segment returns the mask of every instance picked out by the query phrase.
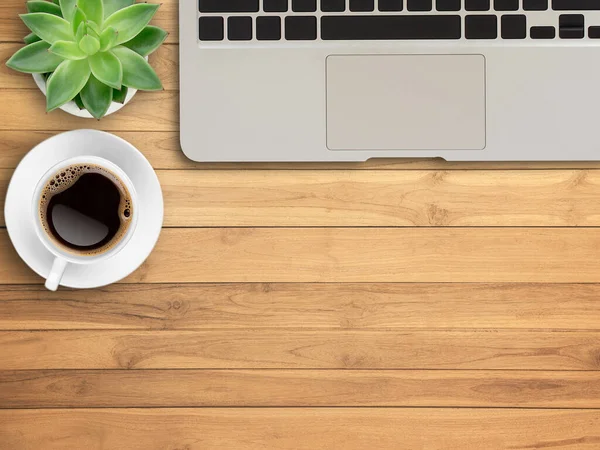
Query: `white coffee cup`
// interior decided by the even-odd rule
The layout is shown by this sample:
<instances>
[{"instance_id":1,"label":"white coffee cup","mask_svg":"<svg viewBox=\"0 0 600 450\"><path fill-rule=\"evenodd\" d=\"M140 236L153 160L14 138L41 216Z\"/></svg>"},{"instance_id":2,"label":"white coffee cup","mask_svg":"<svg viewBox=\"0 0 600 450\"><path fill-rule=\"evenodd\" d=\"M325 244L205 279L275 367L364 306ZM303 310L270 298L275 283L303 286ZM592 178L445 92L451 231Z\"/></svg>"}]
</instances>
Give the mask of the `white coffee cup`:
<instances>
[{"instance_id":1,"label":"white coffee cup","mask_svg":"<svg viewBox=\"0 0 600 450\"><path fill-rule=\"evenodd\" d=\"M136 212L137 198L133 184L127 175L118 166L103 158L92 156L84 156L67 159L50 168L39 181L33 195L31 212L37 236L43 244L55 257L53 264L45 284L46 288L53 291L57 290L68 264L81 265L86 265L98 263L114 256L126 246L136 228L138 215ZM118 242L102 253L86 255L71 252L57 244L46 231L43 225L40 212L40 205L45 187L56 174L67 167L82 164L91 164L105 169L117 177L124 185L130 194L133 213L128 229Z\"/></svg>"}]
</instances>

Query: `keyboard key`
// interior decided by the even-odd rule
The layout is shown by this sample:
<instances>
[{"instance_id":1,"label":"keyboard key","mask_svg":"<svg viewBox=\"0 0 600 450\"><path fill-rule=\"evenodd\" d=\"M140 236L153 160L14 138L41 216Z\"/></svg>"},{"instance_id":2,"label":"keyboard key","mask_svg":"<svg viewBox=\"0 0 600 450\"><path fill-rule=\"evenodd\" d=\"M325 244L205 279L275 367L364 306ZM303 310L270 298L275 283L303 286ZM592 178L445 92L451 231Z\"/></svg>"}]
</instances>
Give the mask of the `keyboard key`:
<instances>
[{"instance_id":1,"label":"keyboard key","mask_svg":"<svg viewBox=\"0 0 600 450\"><path fill-rule=\"evenodd\" d=\"M530 34L531 39L554 39L556 36L556 31L555 27L551 26L536 26L531 27Z\"/></svg>"},{"instance_id":2,"label":"keyboard key","mask_svg":"<svg viewBox=\"0 0 600 450\"><path fill-rule=\"evenodd\" d=\"M407 9L410 11L431 11L432 9L432 0L407 0Z\"/></svg>"},{"instance_id":3,"label":"keyboard key","mask_svg":"<svg viewBox=\"0 0 600 450\"><path fill-rule=\"evenodd\" d=\"M379 6L379 11L402 11L403 9L403 0L379 0L378 4Z\"/></svg>"},{"instance_id":4,"label":"keyboard key","mask_svg":"<svg viewBox=\"0 0 600 450\"><path fill-rule=\"evenodd\" d=\"M493 15L470 15L465 17L465 37L468 39L496 39L498 35L497 30L497 16Z\"/></svg>"},{"instance_id":5,"label":"keyboard key","mask_svg":"<svg viewBox=\"0 0 600 450\"><path fill-rule=\"evenodd\" d=\"M221 17L201 17L199 20L199 39L202 41L220 41L224 39L224 19Z\"/></svg>"},{"instance_id":6,"label":"keyboard key","mask_svg":"<svg viewBox=\"0 0 600 450\"><path fill-rule=\"evenodd\" d=\"M317 7L316 2L316 0L293 0L292 3L292 11L297 12L316 12Z\"/></svg>"},{"instance_id":7,"label":"keyboard key","mask_svg":"<svg viewBox=\"0 0 600 450\"><path fill-rule=\"evenodd\" d=\"M266 17L257 17L256 22L256 36L257 40L264 41L273 41L281 39L281 18L277 16L272 16Z\"/></svg>"},{"instance_id":8,"label":"keyboard key","mask_svg":"<svg viewBox=\"0 0 600 450\"><path fill-rule=\"evenodd\" d=\"M287 40L316 40L317 36L317 22L316 17L300 16L289 16L285 18L285 36Z\"/></svg>"},{"instance_id":9,"label":"keyboard key","mask_svg":"<svg viewBox=\"0 0 600 450\"><path fill-rule=\"evenodd\" d=\"M232 41L246 41L252 39L252 18L250 17L233 16L228 18L227 28L228 34L228 39Z\"/></svg>"},{"instance_id":10,"label":"keyboard key","mask_svg":"<svg viewBox=\"0 0 600 450\"><path fill-rule=\"evenodd\" d=\"M523 0L523 9L527 11L544 11L548 10L548 0Z\"/></svg>"},{"instance_id":11,"label":"keyboard key","mask_svg":"<svg viewBox=\"0 0 600 450\"><path fill-rule=\"evenodd\" d=\"M559 27L559 35L561 39L583 39L585 34L585 30L583 28L579 29L575 28L561 29Z\"/></svg>"},{"instance_id":12,"label":"keyboard key","mask_svg":"<svg viewBox=\"0 0 600 450\"><path fill-rule=\"evenodd\" d=\"M490 0L465 0L465 9L468 11L489 11L490 7Z\"/></svg>"},{"instance_id":13,"label":"keyboard key","mask_svg":"<svg viewBox=\"0 0 600 450\"><path fill-rule=\"evenodd\" d=\"M494 9L497 11L517 11L519 8L519 0L494 0Z\"/></svg>"},{"instance_id":14,"label":"keyboard key","mask_svg":"<svg viewBox=\"0 0 600 450\"><path fill-rule=\"evenodd\" d=\"M596 39L600 39L600 26L591 26L590 28L589 26L588 34L589 38Z\"/></svg>"},{"instance_id":15,"label":"keyboard key","mask_svg":"<svg viewBox=\"0 0 600 450\"><path fill-rule=\"evenodd\" d=\"M571 27L569 28L575 27L580 28L578 27L583 27L585 22L585 18L583 14L562 14L559 18L559 23L561 27Z\"/></svg>"},{"instance_id":16,"label":"keyboard key","mask_svg":"<svg viewBox=\"0 0 600 450\"><path fill-rule=\"evenodd\" d=\"M263 12L288 12L288 0L263 0Z\"/></svg>"},{"instance_id":17,"label":"keyboard key","mask_svg":"<svg viewBox=\"0 0 600 450\"><path fill-rule=\"evenodd\" d=\"M438 11L460 11L461 7L461 0L437 0L436 5L437 12Z\"/></svg>"},{"instance_id":18,"label":"keyboard key","mask_svg":"<svg viewBox=\"0 0 600 450\"><path fill-rule=\"evenodd\" d=\"M501 19L501 35L502 39L525 39L527 35L526 15L503 15Z\"/></svg>"},{"instance_id":19,"label":"keyboard key","mask_svg":"<svg viewBox=\"0 0 600 450\"><path fill-rule=\"evenodd\" d=\"M325 16L321 17L321 39L326 40L418 40L441 39L461 39L461 17L457 15L406 15L369 15L361 16L355 15Z\"/></svg>"},{"instance_id":20,"label":"keyboard key","mask_svg":"<svg viewBox=\"0 0 600 450\"><path fill-rule=\"evenodd\" d=\"M345 0L321 0L321 11L326 12L341 12L345 11Z\"/></svg>"},{"instance_id":21,"label":"keyboard key","mask_svg":"<svg viewBox=\"0 0 600 450\"><path fill-rule=\"evenodd\" d=\"M584 15L580 14L562 14L559 18L559 34L560 38L565 39L580 39L584 38L585 32L585 22Z\"/></svg>"},{"instance_id":22,"label":"keyboard key","mask_svg":"<svg viewBox=\"0 0 600 450\"><path fill-rule=\"evenodd\" d=\"M350 0L349 7L350 11L355 12L369 12L374 10L374 0Z\"/></svg>"},{"instance_id":23,"label":"keyboard key","mask_svg":"<svg viewBox=\"0 0 600 450\"><path fill-rule=\"evenodd\" d=\"M600 0L552 0L552 8L555 10L570 10L574 11L579 10L600 10Z\"/></svg>"},{"instance_id":24,"label":"keyboard key","mask_svg":"<svg viewBox=\"0 0 600 450\"><path fill-rule=\"evenodd\" d=\"M251 12L259 12L259 0L199 0L199 8L200 12L208 13Z\"/></svg>"}]
</instances>

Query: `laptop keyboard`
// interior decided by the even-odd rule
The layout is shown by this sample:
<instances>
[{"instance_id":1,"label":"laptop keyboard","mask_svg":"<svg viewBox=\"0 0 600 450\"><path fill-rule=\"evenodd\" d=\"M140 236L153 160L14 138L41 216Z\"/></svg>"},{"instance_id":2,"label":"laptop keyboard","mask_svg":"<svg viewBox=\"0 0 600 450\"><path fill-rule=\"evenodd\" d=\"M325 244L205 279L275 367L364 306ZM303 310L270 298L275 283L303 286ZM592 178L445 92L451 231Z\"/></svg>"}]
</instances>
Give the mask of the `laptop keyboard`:
<instances>
[{"instance_id":1,"label":"laptop keyboard","mask_svg":"<svg viewBox=\"0 0 600 450\"><path fill-rule=\"evenodd\" d=\"M497 40L600 39L600 0L199 0L199 41L204 42L232 42L241 43L255 41L271 42L282 41L361 41L384 40Z\"/></svg>"}]
</instances>

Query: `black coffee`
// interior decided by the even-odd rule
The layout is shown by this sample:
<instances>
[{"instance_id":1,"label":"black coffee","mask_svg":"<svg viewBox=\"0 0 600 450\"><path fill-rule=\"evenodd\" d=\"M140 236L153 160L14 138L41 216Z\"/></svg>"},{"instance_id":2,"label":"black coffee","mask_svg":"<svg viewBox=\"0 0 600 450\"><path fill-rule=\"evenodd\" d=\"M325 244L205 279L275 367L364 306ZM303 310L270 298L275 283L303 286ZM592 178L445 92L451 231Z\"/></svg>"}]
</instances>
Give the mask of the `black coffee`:
<instances>
[{"instance_id":1,"label":"black coffee","mask_svg":"<svg viewBox=\"0 0 600 450\"><path fill-rule=\"evenodd\" d=\"M121 240L128 230L134 213L130 194L122 181L108 169L92 164L76 164L61 170L48 181L42 192L39 211L42 224L46 232L56 244L73 253L88 255L97 255L109 250Z\"/></svg>"}]
</instances>

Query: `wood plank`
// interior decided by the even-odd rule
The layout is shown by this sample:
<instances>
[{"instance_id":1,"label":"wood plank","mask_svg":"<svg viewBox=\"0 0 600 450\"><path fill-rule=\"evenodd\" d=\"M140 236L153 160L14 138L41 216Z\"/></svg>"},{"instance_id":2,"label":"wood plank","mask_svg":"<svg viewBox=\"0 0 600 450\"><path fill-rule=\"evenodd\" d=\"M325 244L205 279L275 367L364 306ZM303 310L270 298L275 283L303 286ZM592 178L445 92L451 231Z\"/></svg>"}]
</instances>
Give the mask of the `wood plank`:
<instances>
[{"instance_id":1,"label":"wood plank","mask_svg":"<svg viewBox=\"0 0 600 450\"><path fill-rule=\"evenodd\" d=\"M600 284L474 284L470 283L320 284L269 284L175 284L115 285L82 293L76 290L62 289L58 292L50 292L41 286L4 285L0 291L0 330L105 329L295 329L392 330L412 328L474 328L596 330L600 327L599 312Z\"/></svg>"},{"instance_id":2,"label":"wood plank","mask_svg":"<svg viewBox=\"0 0 600 450\"><path fill-rule=\"evenodd\" d=\"M600 410L563 410L391 408L217 408L181 409L26 410L0 410L0 440L11 450L41 449L48 450L72 450L91 449L114 450L162 450L166 449L209 450L235 449L254 450L274 449L285 450L342 449L349 450L380 449L440 450L457 449L484 449L505 450L550 448L560 450L589 450L600 446Z\"/></svg>"},{"instance_id":3,"label":"wood plank","mask_svg":"<svg viewBox=\"0 0 600 450\"><path fill-rule=\"evenodd\" d=\"M327 330L296 331L288 330L125 331L0 331L3 370L81 369L361 369L438 369L539 370L600 370L600 333L592 331L460 330L445 331L434 329L428 330L351 331Z\"/></svg>"},{"instance_id":4,"label":"wood plank","mask_svg":"<svg viewBox=\"0 0 600 450\"><path fill-rule=\"evenodd\" d=\"M0 408L191 407L374 407L378 406L431 407L600 408L600 372L490 371L470 371L436 370L432 371L324 370L184 370L177 371L162 370L52 371L0 371Z\"/></svg>"},{"instance_id":5,"label":"wood plank","mask_svg":"<svg viewBox=\"0 0 600 450\"><path fill-rule=\"evenodd\" d=\"M146 262L122 282L167 283L211 282L488 282L593 283L600 281L600 263L596 249L600 247L600 228L304 228L222 228L168 229L163 231L155 249ZM42 282L18 257L9 240L6 230L0 230L0 284L31 284Z\"/></svg>"},{"instance_id":6,"label":"wood plank","mask_svg":"<svg viewBox=\"0 0 600 450\"><path fill-rule=\"evenodd\" d=\"M304 171L296 174L285 171L207 171L168 171L159 173L166 206L166 226L188 227L207 226L316 226L580 226L600 226L600 171L534 171L524 176L522 171L387 171L376 174L368 171L339 171Z\"/></svg>"},{"instance_id":7,"label":"wood plank","mask_svg":"<svg viewBox=\"0 0 600 450\"><path fill-rule=\"evenodd\" d=\"M197 169L203 168L203 165L193 163L185 157L180 148L178 132L127 132L117 131L113 133L130 142L144 153L154 167L158 169L186 168ZM0 131L0 169L14 169L24 155L41 142L58 133L53 131ZM98 123L104 125L104 119ZM89 127L89 120L85 126ZM43 128L42 124L37 128Z\"/></svg>"},{"instance_id":8,"label":"wood plank","mask_svg":"<svg viewBox=\"0 0 600 450\"><path fill-rule=\"evenodd\" d=\"M181 151L178 132L155 132L121 131L112 130L113 133L129 141L144 153L155 169L231 170L362 170L471 170L475 169L486 170L544 170L567 169L600 169L600 162L565 161L557 162L450 162L437 158L401 158L391 159L377 158L361 163L196 163L186 158ZM0 169L14 169L22 157L32 148L44 140L58 133L54 131L6 131L0 131ZM46 128L40 124L39 129ZM104 126L104 120L99 123Z\"/></svg>"},{"instance_id":9,"label":"wood plank","mask_svg":"<svg viewBox=\"0 0 600 450\"><path fill-rule=\"evenodd\" d=\"M305 171L293 174L288 171L158 171L165 199L165 227L224 227L313 226L318 227L341 226L424 226L600 226L600 171L533 171L524 177L522 171L381 171ZM3 201L12 171L0 168L0 226L4 226Z\"/></svg>"},{"instance_id":10,"label":"wood plank","mask_svg":"<svg viewBox=\"0 0 600 450\"><path fill-rule=\"evenodd\" d=\"M27 35L29 31L22 22L18 15L27 12L24 1L20 0L3 0L0 4L0 42L22 42L23 37ZM178 21L178 0L162 0L161 7L156 14L151 24L161 27L170 33L166 42L171 43L177 43L179 38Z\"/></svg>"},{"instance_id":11,"label":"wood plank","mask_svg":"<svg viewBox=\"0 0 600 450\"><path fill-rule=\"evenodd\" d=\"M179 90L178 67L179 49L178 45L162 45L156 52L149 56L149 62L156 70L166 90ZM25 45L21 43L0 43L0 85L2 89L24 89L37 91L42 96L33 80L31 75L17 72L8 68L4 63L18 50Z\"/></svg>"},{"instance_id":12,"label":"wood plank","mask_svg":"<svg viewBox=\"0 0 600 450\"><path fill-rule=\"evenodd\" d=\"M0 280L5 280L3 284L8 284L8 279L13 279L13 282L22 284L27 282L27 280L32 283L43 283L43 280L32 271L20 258L14 248L9 238L6 230L0 230Z\"/></svg>"},{"instance_id":13,"label":"wood plank","mask_svg":"<svg viewBox=\"0 0 600 450\"><path fill-rule=\"evenodd\" d=\"M2 94L2 101L0 105L0 130L40 130L65 131L74 129L85 128L99 129L107 131L127 130L150 131L175 131L179 129L179 122L178 118L179 110L178 93L174 91L146 92L139 92L132 101L117 114L106 117L100 121L75 117L60 110L56 110L50 113L45 112L45 97L34 90L25 90L3 89ZM14 107L19 104L19 108Z\"/></svg>"}]
</instances>

